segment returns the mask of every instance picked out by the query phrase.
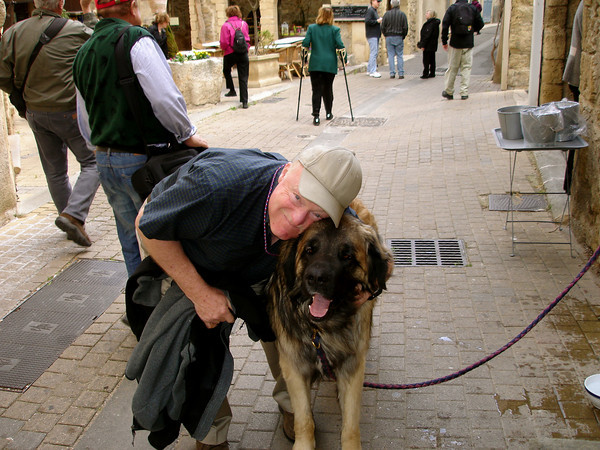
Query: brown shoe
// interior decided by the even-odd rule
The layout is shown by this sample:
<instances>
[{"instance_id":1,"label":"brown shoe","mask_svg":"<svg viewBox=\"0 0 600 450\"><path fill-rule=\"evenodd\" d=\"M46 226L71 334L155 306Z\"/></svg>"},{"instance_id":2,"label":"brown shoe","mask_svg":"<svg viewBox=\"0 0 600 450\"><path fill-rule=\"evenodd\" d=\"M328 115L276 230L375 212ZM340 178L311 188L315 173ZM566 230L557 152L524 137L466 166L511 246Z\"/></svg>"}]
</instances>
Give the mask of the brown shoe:
<instances>
[{"instance_id":1,"label":"brown shoe","mask_svg":"<svg viewBox=\"0 0 600 450\"><path fill-rule=\"evenodd\" d=\"M210 449L221 450L228 450L229 448L228 442L226 441L223 443L214 445L206 444L203 443L199 441L196 441L196 449L199 450L206 450Z\"/></svg>"},{"instance_id":2,"label":"brown shoe","mask_svg":"<svg viewBox=\"0 0 600 450\"><path fill-rule=\"evenodd\" d=\"M67 234L67 238L73 241L80 246L89 247L93 244L85 231L83 223L70 215L62 212L55 221L55 225L61 230Z\"/></svg>"},{"instance_id":3,"label":"brown shoe","mask_svg":"<svg viewBox=\"0 0 600 450\"><path fill-rule=\"evenodd\" d=\"M291 441L295 441L294 418L294 414L290 412L284 410L280 407L279 409L282 415L283 419L283 431L285 436Z\"/></svg>"}]
</instances>

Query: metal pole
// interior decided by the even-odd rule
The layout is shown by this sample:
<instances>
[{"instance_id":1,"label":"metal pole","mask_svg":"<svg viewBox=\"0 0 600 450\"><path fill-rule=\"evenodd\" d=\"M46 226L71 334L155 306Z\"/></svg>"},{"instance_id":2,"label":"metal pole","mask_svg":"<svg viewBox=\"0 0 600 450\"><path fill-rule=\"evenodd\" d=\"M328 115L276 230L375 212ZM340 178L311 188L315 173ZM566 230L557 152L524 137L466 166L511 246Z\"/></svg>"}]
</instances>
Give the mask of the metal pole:
<instances>
[{"instance_id":1,"label":"metal pole","mask_svg":"<svg viewBox=\"0 0 600 450\"><path fill-rule=\"evenodd\" d=\"M351 120L354 121L349 90L348 86L347 77L346 73L345 66L346 48L342 49L337 49L338 54L340 58L342 65L344 74L345 82L348 98L349 105L351 116Z\"/></svg>"},{"instance_id":2,"label":"metal pole","mask_svg":"<svg viewBox=\"0 0 600 450\"><path fill-rule=\"evenodd\" d=\"M299 116L299 112L301 93L301 89L304 70L304 65L305 59L308 53L308 49L302 47L300 52L301 60L301 66L300 79L299 88L298 99L297 110L296 121L298 121Z\"/></svg>"}]
</instances>

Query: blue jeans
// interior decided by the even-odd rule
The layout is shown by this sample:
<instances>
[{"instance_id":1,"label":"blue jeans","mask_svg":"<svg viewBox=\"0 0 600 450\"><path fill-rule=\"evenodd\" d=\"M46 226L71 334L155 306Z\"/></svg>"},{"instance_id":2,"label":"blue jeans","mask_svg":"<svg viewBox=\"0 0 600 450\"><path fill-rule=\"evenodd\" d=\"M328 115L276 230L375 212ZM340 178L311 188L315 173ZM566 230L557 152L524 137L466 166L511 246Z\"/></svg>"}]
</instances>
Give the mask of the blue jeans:
<instances>
[{"instance_id":1,"label":"blue jeans","mask_svg":"<svg viewBox=\"0 0 600 450\"><path fill-rule=\"evenodd\" d=\"M395 75L396 71L396 67L395 60L397 57L397 71L399 76L404 76L403 52L404 44L404 39L400 36L386 36L386 46L388 57L390 75Z\"/></svg>"},{"instance_id":2,"label":"blue jeans","mask_svg":"<svg viewBox=\"0 0 600 450\"><path fill-rule=\"evenodd\" d=\"M146 155L141 155L107 150L96 150L96 162L102 186L114 213L117 231L128 273L130 277L141 262L140 254L135 229L135 219L143 201L134 189L131 183L131 177L134 172L143 166L147 159Z\"/></svg>"},{"instance_id":3,"label":"blue jeans","mask_svg":"<svg viewBox=\"0 0 600 450\"><path fill-rule=\"evenodd\" d=\"M369 46L370 51L368 63L367 68L367 73L372 73L377 71L377 59L379 43L379 38L373 37L367 39Z\"/></svg>"}]
</instances>

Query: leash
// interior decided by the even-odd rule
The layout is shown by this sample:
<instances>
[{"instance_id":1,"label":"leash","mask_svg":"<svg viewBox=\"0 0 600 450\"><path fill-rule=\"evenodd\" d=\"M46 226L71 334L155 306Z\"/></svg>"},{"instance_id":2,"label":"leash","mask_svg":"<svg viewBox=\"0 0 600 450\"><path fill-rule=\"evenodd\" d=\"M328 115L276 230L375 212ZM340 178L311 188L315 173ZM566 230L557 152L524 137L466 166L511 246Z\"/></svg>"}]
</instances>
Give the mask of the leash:
<instances>
[{"instance_id":1,"label":"leash","mask_svg":"<svg viewBox=\"0 0 600 450\"><path fill-rule=\"evenodd\" d=\"M381 384L368 382L364 382L362 386L371 388L397 390L421 388L440 384L457 378L479 367L499 355L522 339L534 327L557 305L575 285L591 267L600 255L600 245L579 273L567 287L562 291L560 295L543 310L541 314L514 338L509 342L494 352L475 363L451 374L438 378L423 382L407 384ZM313 332L312 343L322 364L324 372L329 379L336 380L335 376L321 345L321 338L316 327Z\"/></svg>"}]
</instances>

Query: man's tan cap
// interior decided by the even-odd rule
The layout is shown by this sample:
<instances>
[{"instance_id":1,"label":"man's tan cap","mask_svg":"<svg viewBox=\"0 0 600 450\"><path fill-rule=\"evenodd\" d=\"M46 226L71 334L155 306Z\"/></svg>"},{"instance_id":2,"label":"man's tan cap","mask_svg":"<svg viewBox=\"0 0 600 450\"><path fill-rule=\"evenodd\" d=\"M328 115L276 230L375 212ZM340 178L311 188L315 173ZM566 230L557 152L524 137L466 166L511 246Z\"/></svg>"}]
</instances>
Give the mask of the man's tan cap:
<instances>
[{"instance_id":1,"label":"man's tan cap","mask_svg":"<svg viewBox=\"0 0 600 450\"><path fill-rule=\"evenodd\" d=\"M304 168L302 172L299 184L299 192L303 197L321 207L332 219L336 227L338 226L344 211L355 198L360 190L362 182L362 173L360 164L354 153L347 149L340 147L330 149L323 146L316 146L302 151L297 158Z\"/></svg>"}]
</instances>

